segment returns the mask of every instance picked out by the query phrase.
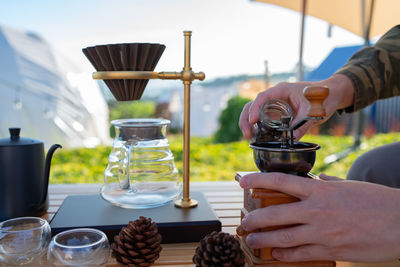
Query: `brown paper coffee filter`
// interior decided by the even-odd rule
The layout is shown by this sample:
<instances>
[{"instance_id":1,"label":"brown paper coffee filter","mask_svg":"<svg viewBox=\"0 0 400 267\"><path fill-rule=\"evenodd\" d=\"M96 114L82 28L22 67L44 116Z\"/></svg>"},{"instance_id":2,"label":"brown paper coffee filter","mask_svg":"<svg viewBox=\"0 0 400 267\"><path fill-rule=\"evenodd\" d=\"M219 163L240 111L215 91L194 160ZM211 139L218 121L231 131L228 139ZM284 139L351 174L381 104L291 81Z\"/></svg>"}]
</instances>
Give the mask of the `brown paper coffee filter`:
<instances>
[{"instance_id":1,"label":"brown paper coffee filter","mask_svg":"<svg viewBox=\"0 0 400 267\"><path fill-rule=\"evenodd\" d=\"M84 48L83 52L88 59L97 71L153 71L165 49L165 45L149 43L124 43L122 44L100 45ZM120 79L122 80L104 80L104 81L114 96L119 101L123 101L136 100L140 99L149 80Z\"/></svg>"}]
</instances>

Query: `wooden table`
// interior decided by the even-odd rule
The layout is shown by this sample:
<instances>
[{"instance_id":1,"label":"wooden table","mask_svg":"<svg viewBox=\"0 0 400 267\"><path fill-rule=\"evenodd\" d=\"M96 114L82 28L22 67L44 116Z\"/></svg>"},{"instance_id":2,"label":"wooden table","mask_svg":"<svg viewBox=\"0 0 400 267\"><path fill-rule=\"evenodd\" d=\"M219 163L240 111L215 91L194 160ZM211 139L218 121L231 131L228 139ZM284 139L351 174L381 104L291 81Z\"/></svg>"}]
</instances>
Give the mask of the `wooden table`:
<instances>
[{"instance_id":1,"label":"wooden table","mask_svg":"<svg viewBox=\"0 0 400 267\"><path fill-rule=\"evenodd\" d=\"M222 223L222 231L235 234L236 227L239 223L240 219L240 210L243 205L243 191L236 182L206 182L204 183L191 183L191 190L202 191L205 195L219 217ZM62 185L49 185L49 192L50 206L47 214L43 217L49 220L52 218L65 198L69 195L86 194L95 194L99 192L101 184L64 184ZM181 243L177 244L164 244L159 260L153 266L193 266L192 259L197 243ZM373 264L338 262L337 267L359 267L363 266L370 267L374 267L383 266L387 267L394 266L400 266L400 262ZM119 266L111 256L107 266ZM44 261L40 264L43 266L50 265Z\"/></svg>"}]
</instances>

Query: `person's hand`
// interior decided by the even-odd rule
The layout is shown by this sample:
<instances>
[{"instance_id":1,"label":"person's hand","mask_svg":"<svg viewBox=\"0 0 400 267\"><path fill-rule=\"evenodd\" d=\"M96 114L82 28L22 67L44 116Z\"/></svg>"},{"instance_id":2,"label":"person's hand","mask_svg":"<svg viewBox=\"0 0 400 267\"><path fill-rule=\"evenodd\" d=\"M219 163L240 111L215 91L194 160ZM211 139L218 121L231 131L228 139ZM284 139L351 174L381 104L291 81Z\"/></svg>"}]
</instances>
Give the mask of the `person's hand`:
<instances>
[{"instance_id":1,"label":"person's hand","mask_svg":"<svg viewBox=\"0 0 400 267\"><path fill-rule=\"evenodd\" d=\"M317 121L310 121L305 124L294 132L296 140L300 139L312 125L319 124L325 121L334 114L337 109L346 107L351 105L353 100L354 89L349 79L343 75L335 75L328 79L320 82L280 83L258 94L255 100L250 102L245 105L240 116L239 122L239 126L245 138L250 139L253 134L253 126L259 119L259 111L266 100L273 99L280 99L286 101L291 107L294 114L294 118L292 124L306 117L309 103L303 95L303 90L306 86L313 85L327 85L330 89L330 93L328 97L324 102L324 107L327 114L324 120L316 122Z\"/></svg>"},{"instance_id":2,"label":"person's hand","mask_svg":"<svg viewBox=\"0 0 400 267\"><path fill-rule=\"evenodd\" d=\"M289 194L299 198L299 202L277 205L255 210L249 213L242 221L242 227L247 231L252 231L259 228L282 225L298 225L287 228L273 231L252 233L246 239L248 245L253 248L274 247L272 254L274 258L284 261L333 260L372 262L380 262L394 260L400 258L400 189L397 189L371 183L341 180L340 178L321 175L322 180L307 179L281 173L254 173L242 177L240 184L244 189L255 188L265 188L275 190Z\"/></svg>"}]
</instances>

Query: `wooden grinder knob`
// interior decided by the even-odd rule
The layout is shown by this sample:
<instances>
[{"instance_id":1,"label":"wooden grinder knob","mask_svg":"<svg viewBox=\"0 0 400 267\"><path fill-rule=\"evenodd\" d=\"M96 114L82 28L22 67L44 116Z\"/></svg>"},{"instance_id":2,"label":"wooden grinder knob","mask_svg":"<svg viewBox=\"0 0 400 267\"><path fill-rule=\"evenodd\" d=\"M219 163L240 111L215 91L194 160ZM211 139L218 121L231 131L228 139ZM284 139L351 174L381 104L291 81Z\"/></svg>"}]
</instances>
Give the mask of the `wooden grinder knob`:
<instances>
[{"instance_id":1,"label":"wooden grinder knob","mask_svg":"<svg viewBox=\"0 0 400 267\"><path fill-rule=\"evenodd\" d=\"M324 106L323 108L323 103L326 98L328 97L329 93L329 88L326 86L309 86L304 88L303 93L304 96L310 103L307 116L310 117L322 117L326 116L326 112Z\"/></svg>"}]
</instances>

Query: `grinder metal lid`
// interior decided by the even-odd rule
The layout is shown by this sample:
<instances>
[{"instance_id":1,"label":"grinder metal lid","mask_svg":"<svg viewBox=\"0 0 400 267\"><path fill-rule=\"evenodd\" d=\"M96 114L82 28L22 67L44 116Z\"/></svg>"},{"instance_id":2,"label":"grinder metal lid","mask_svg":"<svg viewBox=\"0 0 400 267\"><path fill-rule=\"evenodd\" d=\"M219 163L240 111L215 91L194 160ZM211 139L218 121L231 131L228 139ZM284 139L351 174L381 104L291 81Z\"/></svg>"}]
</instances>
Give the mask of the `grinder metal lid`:
<instances>
[{"instance_id":1,"label":"grinder metal lid","mask_svg":"<svg viewBox=\"0 0 400 267\"><path fill-rule=\"evenodd\" d=\"M297 152L301 152L314 151L319 149L321 147L318 145L313 143L303 142L295 142L294 141L293 146L286 148L282 148L281 146L281 142L273 141L269 142L259 142L251 143L249 146L253 149L272 152L290 152L294 153Z\"/></svg>"}]
</instances>

